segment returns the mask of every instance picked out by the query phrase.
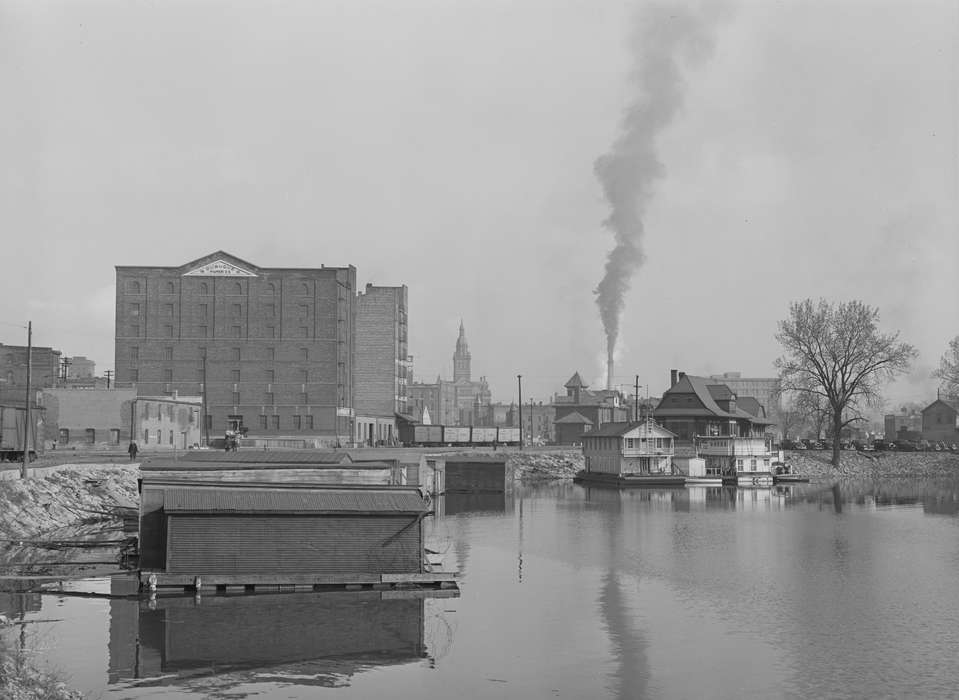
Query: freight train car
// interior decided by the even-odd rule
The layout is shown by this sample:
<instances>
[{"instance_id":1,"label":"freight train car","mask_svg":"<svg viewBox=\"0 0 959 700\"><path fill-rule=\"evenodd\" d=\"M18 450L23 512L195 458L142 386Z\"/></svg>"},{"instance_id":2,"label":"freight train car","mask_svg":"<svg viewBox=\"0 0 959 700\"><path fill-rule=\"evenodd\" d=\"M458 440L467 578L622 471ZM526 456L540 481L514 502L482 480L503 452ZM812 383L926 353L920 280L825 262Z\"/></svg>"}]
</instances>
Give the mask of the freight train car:
<instances>
[{"instance_id":1,"label":"freight train car","mask_svg":"<svg viewBox=\"0 0 959 700\"><path fill-rule=\"evenodd\" d=\"M402 444L407 447L414 446L437 447L445 446L456 447L464 447L506 445L519 445L519 428L491 428L411 424L404 424L399 426L399 437Z\"/></svg>"},{"instance_id":2,"label":"freight train car","mask_svg":"<svg viewBox=\"0 0 959 700\"><path fill-rule=\"evenodd\" d=\"M19 461L23 459L24 441L24 428L26 421L26 411L23 405L4 403L0 405L0 460L7 461ZM34 408L31 412L32 426L29 437L29 450L31 458L36 457L36 438L41 410Z\"/></svg>"}]
</instances>

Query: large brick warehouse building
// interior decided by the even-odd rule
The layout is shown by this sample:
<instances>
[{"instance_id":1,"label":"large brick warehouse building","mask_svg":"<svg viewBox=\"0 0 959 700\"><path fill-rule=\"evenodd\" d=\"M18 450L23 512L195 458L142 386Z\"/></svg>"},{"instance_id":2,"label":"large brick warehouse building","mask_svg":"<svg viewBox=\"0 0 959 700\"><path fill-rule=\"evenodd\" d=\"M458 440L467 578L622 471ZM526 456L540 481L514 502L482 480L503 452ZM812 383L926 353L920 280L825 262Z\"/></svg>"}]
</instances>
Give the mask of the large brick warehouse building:
<instances>
[{"instance_id":1,"label":"large brick warehouse building","mask_svg":"<svg viewBox=\"0 0 959 700\"><path fill-rule=\"evenodd\" d=\"M138 395L189 395L202 397L203 433L211 440L222 436L227 429L245 429L249 436L315 438L314 445L346 443L355 427L353 378L356 283L355 267L285 268L262 268L220 251L177 267L116 266L116 382L135 384Z\"/></svg>"}]
</instances>

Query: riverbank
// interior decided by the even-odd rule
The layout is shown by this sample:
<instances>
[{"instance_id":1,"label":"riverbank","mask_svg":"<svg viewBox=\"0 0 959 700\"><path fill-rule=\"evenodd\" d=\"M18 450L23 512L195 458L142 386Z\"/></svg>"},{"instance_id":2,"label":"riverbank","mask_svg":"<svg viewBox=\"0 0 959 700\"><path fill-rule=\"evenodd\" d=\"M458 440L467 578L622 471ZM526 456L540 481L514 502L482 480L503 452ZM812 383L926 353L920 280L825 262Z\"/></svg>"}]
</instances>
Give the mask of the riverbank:
<instances>
[{"instance_id":1,"label":"riverbank","mask_svg":"<svg viewBox=\"0 0 959 700\"><path fill-rule=\"evenodd\" d=\"M878 479L882 478L897 479L909 478L924 479L959 478L959 454L938 452L867 452L841 451L841 463L838 469L831 465L832 451L788 451L785 458L793 473L806 476L815 481L843 479Z\"/></svg>"}]
</instances>

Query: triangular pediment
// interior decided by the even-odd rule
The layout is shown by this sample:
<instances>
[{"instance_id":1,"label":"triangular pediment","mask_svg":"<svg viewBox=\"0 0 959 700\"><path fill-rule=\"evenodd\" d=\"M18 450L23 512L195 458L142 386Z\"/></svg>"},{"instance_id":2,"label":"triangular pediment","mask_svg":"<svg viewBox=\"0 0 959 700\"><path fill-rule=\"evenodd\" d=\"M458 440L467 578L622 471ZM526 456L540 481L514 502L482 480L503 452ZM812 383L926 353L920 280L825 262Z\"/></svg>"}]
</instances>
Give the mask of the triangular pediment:
<instances>
[{"instance_id":1,"label":"triangular pediment","mask_svg":"<svg viewBox=\"0 0 959 700\"><path fill-rule=\"evenodd\" d=\"M181 276L195 276L212 277L216 276L235 277L254 277L258 275L253 271L255 267L223 251L217 252L194 261L184 266L186 270Z\"/></svg>"}]
</instances>

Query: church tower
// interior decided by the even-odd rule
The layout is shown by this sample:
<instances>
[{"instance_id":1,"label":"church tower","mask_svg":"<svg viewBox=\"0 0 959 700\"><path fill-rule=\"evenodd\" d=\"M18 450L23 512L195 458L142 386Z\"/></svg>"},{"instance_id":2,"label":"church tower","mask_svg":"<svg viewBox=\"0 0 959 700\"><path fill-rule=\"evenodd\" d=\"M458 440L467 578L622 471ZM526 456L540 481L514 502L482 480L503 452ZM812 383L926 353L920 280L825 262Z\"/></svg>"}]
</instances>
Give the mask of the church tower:
<instances>
[{"instance_id":1,"label":"church tower","mask_svg":"<svg viewBox=\"0 0 959 700\"><path fill-rule=\"evenodd\" d=\"M462 380L468 382L471 380L471 357L465 335L465 329L462 320L461 321L455 352L453 356L453 381L458 382Z\"/></svg>"}]
</instances>

